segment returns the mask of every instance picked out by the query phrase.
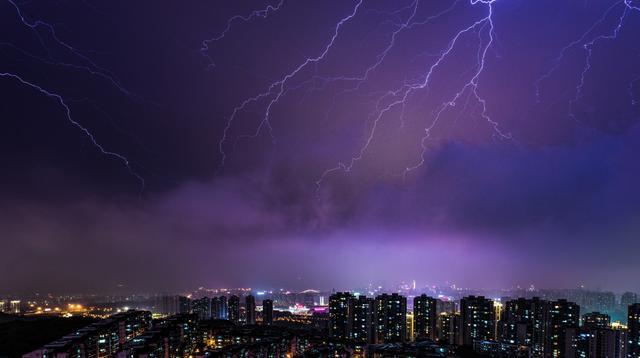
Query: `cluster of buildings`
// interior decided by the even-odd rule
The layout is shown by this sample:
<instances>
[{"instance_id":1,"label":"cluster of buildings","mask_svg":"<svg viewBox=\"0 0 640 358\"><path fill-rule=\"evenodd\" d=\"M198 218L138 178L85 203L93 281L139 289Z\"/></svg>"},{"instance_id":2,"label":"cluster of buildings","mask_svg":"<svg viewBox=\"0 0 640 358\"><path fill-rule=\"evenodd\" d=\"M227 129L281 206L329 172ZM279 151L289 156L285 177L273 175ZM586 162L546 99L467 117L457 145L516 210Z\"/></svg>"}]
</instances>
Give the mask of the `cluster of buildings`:
<instances>
[{"instance_id":1,"label":"cluster of buildings","mask_svg":"<svg viewBox=\"0 0 640 358\"><path fill-rule=\"evenodd\" d=\"M143 334L151 327L152 322L151 313L147 311L129 311L113 315L107 319L99 321L65 336L23 356L25 358L52 358L115 357L117 353L122 351L127 344Z\"/></svg>"},{"instance_id":2,"label":"cluster of buildings","mask_svg":"<svg viewBox=\"0 0 640 358\"><path fill-rule=\"evenodd\" d=\"M580 316L580 306L564 299L550 301L537 298L523 298L507 300L503 302L491 300L482 296L465 296L455 305L447 304L437 299L423 294L413 298L413 311L407 310L407 298L399 294L382 294L372 298L354 295L348 292L338 292L329 297L329 334L331 338L369 346L394 344L398 347L410 342L428 341L444 346L472 349L475 353L492 356L553 357L592 357L615 358L640 357L640 303L628 304L627 327L612 323L609 315L597 311Z\"/></svg>"},{"instance_id":3,"label":"cluster of buildings","mask_svg":"<svg viewBox=\"0 0 640 358\"><path fill-rule=\"evenodd\" d=\"M596 311L581 314L581 306L569 300L532 297L494 300L478 295L468 295L455 300L434 298L425 294L415 294L408 297L398 293L381 293L373 297L343 292L334 292L325 299L314 298L314 307L303 313L290 312L273 296L245 293L207 297L157 296L150 311L131 310L117 314L81 329L25 355L24 358L57 358L212 357L230 357L351 356L391 357L406 356L441 357L451 356L548 357L640 358L640 305L635 297L623 297L627 306L627 326L612 321L610 315Z\"/></svg>"},{"instance_id":4,"label":"cluster of buildings","mask_svg":"<svg viewBox=\"0 0 640 358\"><path fill-rule=\"evenodd\" d=\"M20 314L22 310L22 304L20 300L8 300L0 299L0 313L13 314Z\"/></svg>"},{"instance_id":5,"label":"cluster of buildings","mask_svg":"<svg viewBox=\"0 0 640 358\"><path fill-rule=\"evenodd\" d=\"M235 324L243 323L249 325L256 324L258 315L256 303L256 298L250 294L245 296L242 301L238 295L211 297L203 297L196 299L192 299L182 296L163 296L158 298L158 303L155 311L163 316L167 316L179 314L193 313L200 320L208 320L212 319L221 320L228 320ZM266 325L272 325L274 316L273 313L273 300L269 299L263 299L261 303L261 315L262 323Z\"/></svg>"}]
</instances>

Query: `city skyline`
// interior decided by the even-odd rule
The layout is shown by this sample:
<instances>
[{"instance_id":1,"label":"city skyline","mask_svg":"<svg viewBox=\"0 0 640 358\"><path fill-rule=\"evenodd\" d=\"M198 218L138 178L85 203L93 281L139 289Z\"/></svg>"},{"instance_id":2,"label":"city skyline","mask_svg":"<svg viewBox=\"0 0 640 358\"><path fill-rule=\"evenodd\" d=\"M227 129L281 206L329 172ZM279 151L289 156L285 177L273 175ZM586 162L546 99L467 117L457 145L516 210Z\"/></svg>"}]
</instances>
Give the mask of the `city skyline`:
<instances>
[{"instance_id":1,"label":"city skyline","mask_svg":"<svg viewBox=\"0 0 640 358\"><path fill-rule=\"evenodd\" d=\"M640 162L635 158L640 149L640 4L637 0L569 1L458 0L238 1L175 3L24 2L0 1L0 116L4 128L0 133L0 294L184 292L197 287L246 287L331 290L371 284L393 287L402 281L475 288L579 288L617 292L640 292L640 205Z\"/></svg>"},{"instance_id":2,"label":"city skyline","mask_svg":"<svg viewBox=\"0 0 640 358\"><path fill-rule=\"evenodd\" d=\"M372 293L365 295L347 291L330 293L308 290L297 294L288 292L256 292L247 289L227 290L213 293L200 288L195 296L158 296L122 301L98 301L83 305L75 303L53 309L47 306L38 301L11 301L10 307L0 306L0 312L13 314L16 320L70 319L74 316L98 320L51 342L20 343L15 347L0 347L24 358L40 358L44 356L77 354L82 357L106 356L111 357L158 355L207 357L212 355L273 354L280 356L326 355L344 357L377 357L386 352L399 357L421 355L429 357L554 357L637 358L640 354L640 305L637 294L625 293L619 300L588 291L574 296L521 295L497 299L466 293L455 299L443 299L423 294ZM295 302L296 307L307 305L304 310L294 310L290 302ZM125 302L129 307L115 309ZM67 303L65 299L56 304Z\"/></svg>"}]
</instances>

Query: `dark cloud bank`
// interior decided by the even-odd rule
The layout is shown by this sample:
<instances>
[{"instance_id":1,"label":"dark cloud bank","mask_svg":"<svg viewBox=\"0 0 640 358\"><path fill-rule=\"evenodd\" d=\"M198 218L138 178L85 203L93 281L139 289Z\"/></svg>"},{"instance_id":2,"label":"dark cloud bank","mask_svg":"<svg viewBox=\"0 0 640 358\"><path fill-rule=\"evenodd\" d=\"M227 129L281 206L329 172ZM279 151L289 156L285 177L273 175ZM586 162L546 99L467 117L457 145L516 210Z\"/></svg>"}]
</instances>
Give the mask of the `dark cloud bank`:
<instances>
[{"instance_id":1,"label":"dark cloud bank","mask_svg":"<svg viewBox=\"0 0 640 358\"><path fill-rule=\"evenodd\" d=\"M194 5L181 7L133 5L92 9L76 4L30 4L24 8L32 16L60 24L60 35L84 48L96 48L95 57L151 102L132 100L93 78L26 59L19 51L5 46L0 53L0 71L14 71L74 98L72 111L107 147L129 155L134 167L148 182L141 194L138 181L118 162L99 154L64 118L57 104L11 81L0 80L0 90L7 100L0 103L2 175L0 181L0 287L6 292L56 291L109 292L121 283L131 290L179 290L205 285L252 286L331 287L415 279L425 284L452 281L473 287L506 285L573 286L583 283L595 288L638 289L640 216L640 137L638 95L634 90L640 47L632 39L640 30L640 14L630 16L619 38L597 46L581 98L569 107L585 56L579 49L569 51L557 74L542 84L542 102L536 102L533 82L548 69L561 47L578 37L603 12L604 4L512 1L496 3L496 39L479 86L492 116L513 139L500 141L474 105L448 111L428 142L424 165L403 177L396 174L420 159L421 139L437 105L454 93L473 64L477 37L471 36L434 77L433 89L416 94L406 109L406 127L399 127L400 113L392 113L382 122L371 147L349 173L332 173L318 189L315 184L323 171L356 155L371 127L374 93L418 75L459 26L483 14L482 7L465 7L422 30L402 36L386 62L362 91L334 98L344 88L304 83L311 77L362 72L389 38L389 24L379 10L392 10L387 2L368 3L363 14L347 26L326 62L292 80L289 91L272 111L275 145L267 134L227 145L228 164L216 174L219 138L233 107L249 95L255 95L326 41L334 23L352 8L341 2L293 4L271 18L240 26L231 38L211 47L223 70L205 71L198 42L221 29L225 19L256 4ZM39 48L35 38L22 30L11 10L2 4L3 27L10 29L5 40L31 52ZM263 109L257 104L242 114L229 132L234 138L255 129ZM420 8L425 16L450 4L441 0ZM62 51L55 58L75 60Z\"/></svg>"}]
</instances>

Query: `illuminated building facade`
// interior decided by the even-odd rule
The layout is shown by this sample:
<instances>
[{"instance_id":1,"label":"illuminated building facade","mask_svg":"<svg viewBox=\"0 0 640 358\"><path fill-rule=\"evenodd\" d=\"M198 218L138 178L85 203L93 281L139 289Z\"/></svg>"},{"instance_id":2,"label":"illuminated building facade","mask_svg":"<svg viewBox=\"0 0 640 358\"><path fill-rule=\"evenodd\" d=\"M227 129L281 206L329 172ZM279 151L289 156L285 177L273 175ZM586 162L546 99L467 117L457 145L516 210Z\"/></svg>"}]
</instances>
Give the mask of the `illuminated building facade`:
<instances>
[{"instance_id":1,"label":"illuminated building facade","mask_svg":"<svg viewBox=\"0 0 640 358\"><path fill-rule=\"evenodd\" d=\"M332 294L329 298L329 314L330 318L329 329L329 334L331 338L345 340L351 338L352 312L352 302L354 298L352 294L348 292L339 292Z\"/></svg>"},{"instance_id":2,"label":"illuminated building facade","mask_svg":"<svg viewBox=\"0 0 640 358\"><path fill-rule=\"evenodd\" d=\"M193 313L197 315L198 319L201 320L211 319L212 315L211 314L211 299L208 297L204 297L199 299L193 300L192 305L192 309Z\"/></svg>"},{"instance_id":3,"label":"illuminated building facade","mask_svg":"<svg viewBox=\"0 0 640 358\"><path fill-rule=\"evenodd\" d=\"M468 296L460 300L461 332L462 344L468 346L473 346L474 341L481 341L492 340L494 336L495 320L495 313L493 301L482 296Z\"/></svg>"},{"instance_id":4,"label":"illuminated building facade","mask_svg":"<svg viewBox=\"0 0 640 358\"><path fill-rule=\"evenodd\" d=\"M627 324L628 332L628 345L627 347L628 357L633 358L640 358L640 303L635 303L628 306Z\"/></svg>"},{"instance_id":5,"label":"illuminated building facade","mask_svg":"<svg viewBox=\"0 0 640 358\"><path fill-rule=\"evenodd\" d=\"M576 341L579 331L578 331L580 312L580 306L561 298L560 300L549 302L547 313L547 317L545 347L545 357L569 357L575 355Z\"/></svg>"},{"instance_id":6,"label":"illuminated building facade","mask_svg":"<svg viewBox=\"0 0 640 358\"><path fill-rule=\"evenodd\" d=\"M434 340L437 338L436 328L437 324L437 299L428 296L424 294L415 297L413 303L413 313L414 327L413 331L414 339L417 340L429 339Z\"/></svg>"},{"instance_id":7,"label":"illuminated building facade","mask_svg":"<svg viewBox=\"0 0 640 358\"><path fill-rule=\"evenodd\" d=\"M254 325L256 322L256 306L255 297L252 295L247 295L245 298L246 320L247 321L245 321L247 325Z\"/></svg>"},{"instance_id":8,"label":"illuminated building facade","mask_svg":"<svg viewBox=\"0 0 640 358\"><path fill-rule=\"evenodd\" d=\"M211 314L212 318L225 320L228 319L228 305L226 296L218 296L220 297L215 297L211 299Z\"/></svg>"},{"instance_id":9,"label":"illuminated building facade","mask_svg":"<svg viewBox=\"0 0 640 358\"><path fill-rule=\"evenodd\" d=\"M407 306L406 297L393 293L392 295L384 294L380 295L375 298L375 321L376 343L395 343L404 342L406 339L407 326L406 322Z\"/></svg>"},{"instance_id":10,"label":"illuminated building facade","mask_svg":"<svg viewBox=\"0 0 640 358\"><path fill-rule=\"evenodd\" d=\"M544 346L546 323L546 317L548 302L535 297L531 299L521 298L505 302L502 312L500 327L500 340L504 343L531 347L532 356L542 357Z\"/></svg>"},{"instance_id":11,"label":"illuminated building facade","mask_svg":"<svg viewBox=\"0 0 640 358\"><path fill-rule=\"evenodd\" d=\"M109 318L80 329L23 356L25 358L48 358L75 357L100 358L115 357L117 353L122 350L125 345L143 335L151 328L151 312L133 310L114 315Z\"/></svg>"},{"instance_id":12,"label":"illuminated building facade","mask_svg":"<svg viewBox=\"0 0 640 358\"><path fill-rule=\"evenodd\" d=\"M603 313L597 312L591 312L583 315L582 325L584 329L589 330L600 328L611 328L611 319L609 315Z\"/></svg>"},{"instance_id":13,"label":"illuminated building facade","mask_svg":"<svg viewBox=\"0 0 640 358\"><path fill-rule=\"evenodd\" d=\"M438 339L446 344L452 345L456 345L460 344L459 334L460 330L459 323L460 325L460 315L456 313L450 313L444 312L438 315L437 332L438 330Z\"/></svg>"},{"instance_id":14,"label":"illuminated building facade","mask_svg":"<svg viewBox=\"0 0 640 358\"><path fill-rule=\"evenodd\" d=\"M262 312L263 324L266 325L272 325L273 323L273 301L270 299L264 299L262 302L262 308L263 306Z\"/></svg>"},{"instance_id":15,"label":"illuminated building facade","mask_svg":"<svg viewBox=\"0 0 640 358\"><path fill-rule=\"evenodd\" d=\"M368 298L364 296L360 296L352 300L352 319L351 328L352 326L351 338L357 343L364 344L373 343L374 333L374 326L373 322L374 318L374 301L372 298Z\"/></svg>"},{"instance_id":16,"label":"illuminated building facade","mask_svg":"<svg viewBox=\"0 0 640 358\"><path fill-rule=\"evenodd\" d=\"M228 319L232 322L236 324L240 322L240 300L238 296L234 295L233 295L229 297L228 302Z\"/></svg>"}]
</instances>

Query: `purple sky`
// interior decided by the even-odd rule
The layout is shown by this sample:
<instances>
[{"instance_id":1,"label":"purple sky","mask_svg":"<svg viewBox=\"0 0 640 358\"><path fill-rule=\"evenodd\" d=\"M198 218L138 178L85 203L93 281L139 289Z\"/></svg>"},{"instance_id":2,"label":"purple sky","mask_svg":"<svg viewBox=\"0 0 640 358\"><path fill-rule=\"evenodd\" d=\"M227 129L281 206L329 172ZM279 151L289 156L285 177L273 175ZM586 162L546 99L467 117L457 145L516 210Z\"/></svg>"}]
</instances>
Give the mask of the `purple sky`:
<instances>
[{"instance_id":1,"label":"purple sky","mask_svg":"<svg viewBox=\"0 0 640 358\"><path fill-rule=\"evenodd\" d=\"M83 1L0 3L0 116L4 128L0 133L0 287L7 292L111 292L119 283L133 291L172 291L204 286L327 288L417 280L419 285L451 283L474 287L525 285L639 290L640 253L640 125L640 2L633 0L459 0L269 1L111 2Z\"/></svg>"}]
</instances>

